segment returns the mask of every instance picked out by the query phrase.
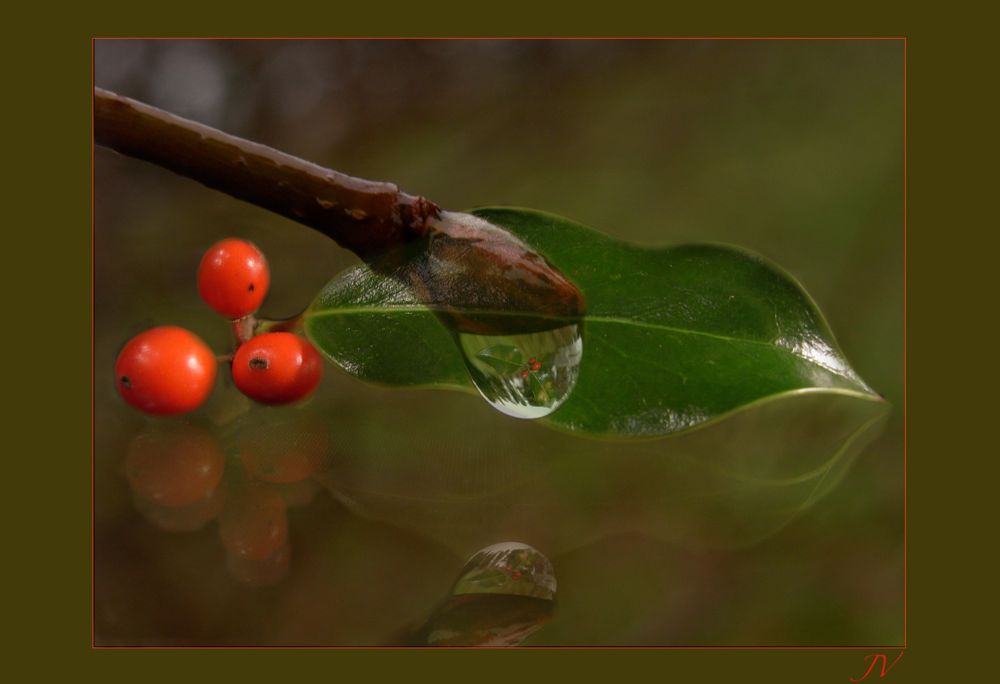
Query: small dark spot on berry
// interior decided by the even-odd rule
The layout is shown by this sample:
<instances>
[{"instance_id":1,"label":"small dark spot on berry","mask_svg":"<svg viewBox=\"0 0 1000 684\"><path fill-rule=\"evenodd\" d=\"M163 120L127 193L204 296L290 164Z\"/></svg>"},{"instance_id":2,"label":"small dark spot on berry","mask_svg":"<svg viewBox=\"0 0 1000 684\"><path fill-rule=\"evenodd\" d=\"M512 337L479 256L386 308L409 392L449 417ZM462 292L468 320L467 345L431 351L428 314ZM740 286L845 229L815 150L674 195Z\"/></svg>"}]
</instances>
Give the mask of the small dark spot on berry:
<instances>
[{"instance_id":1,"label":"small dark spot on berry","mask_svg":"<svg viewBox=\"0 0 1000 684\"><path fill-rule=\"evenodd\" d=\"M266 370L268 367L268 363L267 359L259 357L254 357L249 360L248 364L251 369L256 370Z\"/></svg>"},{"instance_id":2,"label":"small dark spot on berry","mask_svg":"<svg viewBox=\"0 0 1000 684\"><path fill-rule=\"evenodd\" d=\"M249 292L253 292L255 289L255 287L253 283L250 283L248 289Z\"/></svg>"},{"instance_id":3,"label":"small dark spot on berry","mask_svg":"<svg viewBox=\"0 0 1000 684\"><path fill-rule=\"evenodd\" d=\"M120 381L121 385L125 388L127 389L131 389L131 382L128 376L121 376Z\"/></svg>"}]
</instances>

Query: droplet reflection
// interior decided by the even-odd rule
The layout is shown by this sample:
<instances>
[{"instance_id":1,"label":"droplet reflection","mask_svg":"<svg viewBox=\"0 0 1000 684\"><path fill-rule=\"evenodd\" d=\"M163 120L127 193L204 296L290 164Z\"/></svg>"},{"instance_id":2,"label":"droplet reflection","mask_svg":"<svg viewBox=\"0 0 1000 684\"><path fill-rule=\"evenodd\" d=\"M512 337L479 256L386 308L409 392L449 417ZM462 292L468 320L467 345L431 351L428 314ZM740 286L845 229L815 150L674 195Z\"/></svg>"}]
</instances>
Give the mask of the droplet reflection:
<instances>
[{"instance_id":1,"label":"droplet reflection","mask_svg":"<svg viewBox=\"0 0 1000 684\"><path fill-rule=\"evenodd\" d=\"M551 562L535 548L519 542L505 542L482 549L473 555L462 569L451 593L409 641L410 645L447 646L482 646L505 647L518 646L547 623L554 614L557 583Z\"/></svg>"},{"instance_id":2,"label":"droplet reflection","mask_svg":"<svg viewBox=\"0 0 1000 684\"><path fill-rule=\"evenodd\" d=\"M511 417L526 419L538 419L551 414L569 397L577 381L583 350L581 325L574 324L547 331L507 336L458 333L458 342L473 382L486 401L499 411Z\"/></svg>"}]
</instances>

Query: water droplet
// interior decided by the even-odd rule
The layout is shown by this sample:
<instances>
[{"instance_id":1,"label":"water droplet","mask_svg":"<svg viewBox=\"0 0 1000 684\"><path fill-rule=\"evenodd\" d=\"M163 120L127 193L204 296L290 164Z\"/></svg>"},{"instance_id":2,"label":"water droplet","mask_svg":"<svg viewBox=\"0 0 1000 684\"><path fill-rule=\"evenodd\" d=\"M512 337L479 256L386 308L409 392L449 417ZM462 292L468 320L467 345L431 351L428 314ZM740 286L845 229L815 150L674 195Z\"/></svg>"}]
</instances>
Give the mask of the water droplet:
<instances>
[{"instance_id":1,"label":"water droplet","mask_svg":"<svg viewBox=\"0 0 1000 684\"><path fill-rule=\"evenodd\" d=\"M497 410L509 416L526 419L537 419L551 414L568 398L577 381L583 350L581 325L574 324L542 332L505 336L458 333L458 341L473 382L483 397Z\"/></svg>"}]
</instances>

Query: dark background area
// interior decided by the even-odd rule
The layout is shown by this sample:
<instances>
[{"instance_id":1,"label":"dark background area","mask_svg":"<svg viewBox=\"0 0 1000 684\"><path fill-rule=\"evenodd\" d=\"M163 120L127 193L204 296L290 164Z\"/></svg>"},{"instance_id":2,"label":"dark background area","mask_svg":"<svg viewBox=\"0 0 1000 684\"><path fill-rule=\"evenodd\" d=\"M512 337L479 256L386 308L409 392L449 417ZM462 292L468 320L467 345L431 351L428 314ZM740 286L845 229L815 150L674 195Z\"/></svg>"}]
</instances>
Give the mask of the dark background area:
<instances>
[{"instance_id":1,"label":"dark background area","mask_svg":"<svg viewBox=\"0 0 1000 684\"><path fill-rule=\"evenodd\" d=\"M881 644L902 642L902 46L899 42L833 41L542 41L97 41L95 84L354 175L392 181L454 210L501 203L561 213L619 238L653 244L693 241L729 242L764 254L792 272L818 301L855 370L896 407L882 436L864 452L837 488L784 528L751 544L692 544L692 535L666 540L633 532L547 549L561 584L557 616L529 644ZM292 555L288 575L273 588L248 588L229 573L214 522L192 533L167 533L136 512L121 465L129 442L149 427L115 396L110 367L126 338L153 323L187 325L219 349L227 345L228 329L199 301L193 275L202 250L221 236L241 235L261 245L272 265L272 290L263 312L280 317L301 310L327 279L355 259L318 234L153 167L97 149L95 163L96 622L98 643L386 643L401 626L419 620L447 588L470 551L465 545L367 511L326 481L290 511ZM478 439L511 433L533 436L532 426L514 425L465 396L437 392L397 393L366 387L329 366L321 394L309 405L280 414L247 409L220 385L211 405L195 417L216 435L233 461L235 424L262 414L289 433L301 430L300 422L323 418L344 461L379 448L415 450L427 455L408 479L412 497L402 507L419 519L420 493L471 490L525 476L522 461L505 457L502 438L469 473L453 467L458 456L440 451L457 441L455 423Z\"/></svg>"}]
</instances>

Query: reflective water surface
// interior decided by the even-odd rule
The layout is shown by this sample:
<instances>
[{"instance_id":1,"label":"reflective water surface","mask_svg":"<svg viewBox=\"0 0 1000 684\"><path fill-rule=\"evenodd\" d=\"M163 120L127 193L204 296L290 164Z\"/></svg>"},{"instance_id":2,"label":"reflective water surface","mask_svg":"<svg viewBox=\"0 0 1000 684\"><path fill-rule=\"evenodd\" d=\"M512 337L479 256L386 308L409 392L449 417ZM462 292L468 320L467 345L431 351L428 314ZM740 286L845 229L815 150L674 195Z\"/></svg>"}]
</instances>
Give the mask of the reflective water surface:
<instances>
[{"instance_id":1,"label":"reflective water surface","mask_svg":"<svg viewBox=\"0 0 1000 684\"><path fill-rule=\"evenodd\" d=\"M677 602L719 600L778 560L767 544L832 490L878 428L881 415L864 413L853 401L815 395L765 405L716 427L670 440L627 443L580 440L529 421L514 421L466 395L441 392L391 392L333 373L316 398L306 406L278 409L247 404L223 386L203 414L163 422L123 412L122 433L102 442L97 467L97 624L100 643L157 644L467 645L669 643L687 639ZM790 425L803 434L825 435L814 453L803 453L792 433L761 439L761 425ZM416 427L438 413L449 416L448 426L429 434ZM641 626L655 616L673 627L647 632ZM699 619L712 624L736 606ZM650 603L637 597L648 590L658 598Z\"/></svg>"}]
</instances>

